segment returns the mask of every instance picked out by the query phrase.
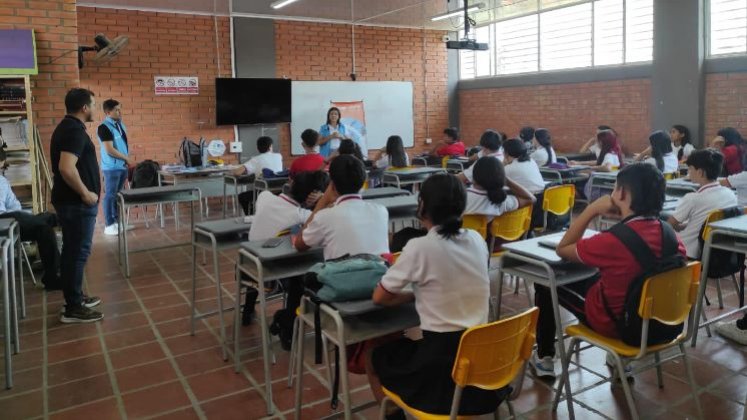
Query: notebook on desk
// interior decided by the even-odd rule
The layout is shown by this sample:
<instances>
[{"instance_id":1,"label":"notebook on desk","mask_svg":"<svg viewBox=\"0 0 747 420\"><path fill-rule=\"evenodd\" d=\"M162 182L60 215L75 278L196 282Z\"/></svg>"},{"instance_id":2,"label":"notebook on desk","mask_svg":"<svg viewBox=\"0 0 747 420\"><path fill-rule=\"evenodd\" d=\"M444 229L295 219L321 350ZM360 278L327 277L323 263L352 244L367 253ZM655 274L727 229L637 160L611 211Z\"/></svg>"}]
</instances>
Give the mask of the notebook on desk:
<instances>
[{"instance_id":1,"label":"notebook on desk","mask_svg":"<svg viewBox=\"0 0 747 420\"><path fill-rule=\"evenodd\" d=\"M555 238L551 238L545 239L539 241L538 244L543 247L555 250L559 244L562 238L563 237L559 237Z\"/></svg>"}]
</instances>

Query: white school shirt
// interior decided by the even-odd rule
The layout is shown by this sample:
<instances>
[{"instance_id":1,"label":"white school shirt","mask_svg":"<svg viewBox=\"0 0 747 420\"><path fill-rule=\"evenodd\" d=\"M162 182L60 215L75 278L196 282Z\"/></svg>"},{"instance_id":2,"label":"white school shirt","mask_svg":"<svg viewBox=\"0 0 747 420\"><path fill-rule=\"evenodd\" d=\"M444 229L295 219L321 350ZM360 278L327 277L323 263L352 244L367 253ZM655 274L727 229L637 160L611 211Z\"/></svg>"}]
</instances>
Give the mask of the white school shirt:
<instances>
[{"instance_id":1,"label":"white school shirt","mask_svg":"<svg viewBox=\"0 0 747 420\"><path fill-rule=\"evenodd\" d=\"M679 232L681 238L685 245L688 257L696 259L700 258L701 251L698 238L703 224L711 211L732 207L737 205L737 199L735 194L729 188L721 186L718 182L714 182L701 187L695 192L689 193L682 197L672 217L674 217L678 222L687 224L685 228Z\"/></svg>"},{"instance_id":2,"label":"white school shirt","mask_svg":"<svg viewBox=\"0 0 747 420\"><path fill-rule=\"evenodd\" d=\"M619 155L613 154L615 153L608 152L605 156L600 166L604 166L608 165L611 167L610 169L620 168L620 160L618 156Z\"/></svg>"},{"instance_id":3,"label":"white school shirt","mask_svg":"<svg viewBox=\"0 0 747 420\"><path fill-rule=\"evenodd\" d=\"M484 190L479 190L473 187L467 189L467 199L464 213L465 215L474 214L489 216L490 221L495 216L499 216L505 213L518 209L519 205L518 199L512 195L507 195L506 199L499 205L494 204L488 199L487 194Z\"/></svg>"},{"instance_id":4,"label":"white school shirt","mask_svg":"<svg viewBox=\"0 0 747 420\"><path fill-rule=\"evenodd\" d=\"M733 188L737 190L738 205L743 207L747 206L747 171L728 176L728 182Z\"/></svg>"},{"instance_id":5,"label":"white school shirt","mask_svg":"<svg viewBox=\"0 0 747 420\"><path fill-rule=\"evenodd\" d=\"M530 156L540 167L548 165L548 154L546 148L539 146ZM553 148L550 148L551 153L551 157L549 163L556 163L557 159L556 158L556 154Z\"/></svg>"},{"instance_id":6,"label":"white school shirt","mask_svg":"<svg viewBox=\"0 0 747 420\"><path fill-rule=\"evenodd\" d=\"M685 159L690 156L690 154L696 150L694 146L692 144L688 143L684 147L682 159ZM682 146L677 146L673 144L672 145L672 146L675 157L677 157Z\"/></svg>"},{"instance_id":7,"label":"white school shirt","mask_svg":"<svg viewBox=\"0 0 747 420\"><path fill-rule=\"evenodd\" d=\"M486 243L476 231L461 228L460 233L448 240L438 234L439 227L434 227L423 237L412 239L407 243L395 264L387 270L380 283L383 288L391 293L401 293L408 284L412 284L416 307L420 320L421 330L436 332L450 332L463 330L487 322L490 291L487 265L488 253Z\"/></svg>"},{"instance_id":8,"label":"white school shirt","mask_svg":"<svg viewBox=\"0 0 747 420\"><path fill-rule=\"evenodd\" d=\"M283 169L282 158L281 154L268 151L253 157L248 161L244 163L248 175L249 174L254 174L258 177L262 175L263 169L269 169L275 172L281 172Z\"/></svg>"},{"instance_id":9,"label":"white school shirt","mask_svg":"<svg viewBox=\"0 0 747 420\"><path fill-rule=\"evenodd\" d=\"M513 160L510 164L505 165L505 175L510 179L533 193L538 193L543 191L545 187L545 183L543 179L537 163L533 159L529 159L526 161L521 162L517 160Z\"/></svg>"},{"instance_id":10,"label":"white school shirt","mask_svg":"<svg viewBox=\"0 0 747 420\"><path fill-rule=\"evenodd\" d=\"M257 198L255 212L249 234L249 241L265 240L274 237L281 231L295 225L304 224L311 214L310 210L302 208L300 204L285 194L276 195L269 191L262 191Z\"/></svg>"},{"instance_id":11,"label":"white school shirt","mask_svg":"<svg viewBox=\"0 0 747 420\"><path fill-rule=\"evenodd\" d=\"M375 162L375 167L378 169L385 169L391 165L390 158L386 153L383 153L380 159ZM410 162L409 157L405 152L405 166L409 166Z\"/></svg>"},{"instance_id":12,"label":"white school shirt","mask_svg":"<svg viewBox=\"0 0 747 420\"><path fill-rule=\"evenodd\" d=\"M664 170L663 168L662 173L673 173L678 172L679 168L679 163L677 159L677 155L671 152L663 155ZM652 157L644 159L644 162L652 165L656 167L656 159Z\"/></svg>"},{"instance_id":13,"label":"white school shirt","mask_svg":"<svg viewBox=\"0 0 747 420\"><path fill-rule=\"evenodd\" d=\"M482 157L489 156L493 157L497 159L502 163L504 158L503 148L501 147L497 152L489 153L485 152L481 150L477 152L478 159ZM471 166L464 170L462 174L465 176L470 183L474 182L473 180L474 162Z\"/></svg>"},{"instance_id":14,"label":"white school shirt","mask_svg":"<svg viewBox=\"0 0 747 420\"><path fill-rule=\"evenodd\" d=\"M366 254L379 255L389 253L388 236L388 211L384 206L361 199L360 194L347 194L339 197L332 208L320 210L302 233L304 242L309 246L320 246L324 248L324 256L325 260L335 259L347 255Z\"/></svg>"}]
</instances>

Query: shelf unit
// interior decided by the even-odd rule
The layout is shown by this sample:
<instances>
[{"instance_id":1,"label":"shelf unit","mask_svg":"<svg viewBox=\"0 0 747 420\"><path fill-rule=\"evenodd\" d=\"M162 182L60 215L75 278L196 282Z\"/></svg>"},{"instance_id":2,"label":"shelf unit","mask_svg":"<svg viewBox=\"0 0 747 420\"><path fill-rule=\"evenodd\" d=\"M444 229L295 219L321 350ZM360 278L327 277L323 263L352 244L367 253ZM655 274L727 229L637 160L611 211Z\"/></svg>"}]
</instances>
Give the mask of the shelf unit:
<instances>
[{"instance_id":1,"label":"shelf unit","mask_svg":"<svg viewBox=\"0 0 747 420\"><path fill-rule=\"evenodd\" d=\"M3 137L8 147L5 150L7 157L8 168L2 171L3 175L8 179L14 192L25 208L31 209L35 213L42 211L44 207L40 195L40 182L37 165L38 156L35 139L30 76L26 75L0 75L0 126L3 132Z\"/></svg>"}]
</instances>

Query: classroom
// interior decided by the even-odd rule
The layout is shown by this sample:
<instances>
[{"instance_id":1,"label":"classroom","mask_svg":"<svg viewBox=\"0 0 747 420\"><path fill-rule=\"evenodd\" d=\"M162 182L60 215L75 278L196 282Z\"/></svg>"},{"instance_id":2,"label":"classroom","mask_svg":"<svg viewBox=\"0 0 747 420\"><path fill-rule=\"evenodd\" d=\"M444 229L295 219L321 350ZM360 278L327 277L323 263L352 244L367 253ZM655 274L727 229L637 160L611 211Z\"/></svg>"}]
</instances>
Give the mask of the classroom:
<instances>
[{"instance_id":1,"label":"classroom","mask_svg":"<svg viewBox=\"0 0 747 420\"><path fill-rule=\"evenodd\" d=\"M0 419L487 419L696 419L747 420L747 308L745 290L747 243L747 0L0 0Z\"/></svg>"}]
</instances>

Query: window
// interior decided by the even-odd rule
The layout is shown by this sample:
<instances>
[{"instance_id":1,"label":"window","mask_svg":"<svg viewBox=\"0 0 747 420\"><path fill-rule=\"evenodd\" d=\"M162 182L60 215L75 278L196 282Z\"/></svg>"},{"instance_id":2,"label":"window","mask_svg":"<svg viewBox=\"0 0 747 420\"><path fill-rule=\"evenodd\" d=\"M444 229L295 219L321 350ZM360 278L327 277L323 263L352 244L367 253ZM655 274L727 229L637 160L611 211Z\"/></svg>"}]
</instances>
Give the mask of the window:
<instances>
[{"instance_id":1,"label":"window","mask_svg":"<svg viewBox=\"0 0 747 420\"><path fill-rule=\"evenodd\" d=\"M747 1L743 0L710 0L709 9L709 55L742 54L747 53Z\"/></svg>"},{"instance_id":2,"label":"window","mask_svg":"<svg viewBox=\"0 0 747 420\"><path fill-rule=\"evenodd\" d=\"M479 42L488 42L491 50L484 52L462 51L460 55L460 78L465 79L478 77L620 64L650 61L653 55L653 0L525 0L500 6L493 10L498 21L477 29L474 33ZM522 5L523 15L516 17L517 5Z\"/></svg>"}]
</instances>

